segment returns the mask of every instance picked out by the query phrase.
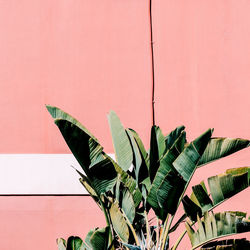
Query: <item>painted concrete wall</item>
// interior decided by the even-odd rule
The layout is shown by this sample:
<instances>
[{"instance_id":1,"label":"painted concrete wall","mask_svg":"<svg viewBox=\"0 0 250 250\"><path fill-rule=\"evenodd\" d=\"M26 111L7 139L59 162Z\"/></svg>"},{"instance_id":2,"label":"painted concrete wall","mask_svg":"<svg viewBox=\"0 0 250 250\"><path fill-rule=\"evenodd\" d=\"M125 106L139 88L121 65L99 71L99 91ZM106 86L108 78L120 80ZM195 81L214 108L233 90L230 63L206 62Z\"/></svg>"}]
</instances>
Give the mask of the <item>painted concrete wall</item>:
<instances>
[{"instance_id":1,"label":"painted concrete wall","mask_svg":"<svg viewBox=\"0 0 250 250\"><path fill-rule=\"evenodd\" d=\"M0 154L60 154L69 152L62 138L45 109L45 104L57 105L76 117L98 137L107 152L113 152L106 116L110 109L115 110L125 125L138 131L146 145L149 146L149 134L151 123L151 72L150 57L148 1L144 0L59 0L0 0L0 113L1 117L0 130ZM185 124L190 141L209 127L215 127L214 136L220 136L250 138L249 126L250 54L250 2L246 0L201 1L197 0L184 1L178 0L154 0L153 5L156 78L156 121L166 133L180 124ZM84 235L90 227L98 226L101 217L94 205L88 198L66 197L24 197L0 197L0 249L51 249L56 249L55 238L72 234ZM221 173L226 168L249 165L249 149L238 154L214 163L195 174L194 184L208 175ZM250 202L243 197L249 196L249 190L242 193L226 204L229 210L236 208L250 212ZM1 176L5 173L5 165L1 164ZM13 165L13 175L16 175L14 169L21 166ZM190 249L185 243L181 249ZM34 160L34 169L39 165Z\"/></svg>"}]
</instances>

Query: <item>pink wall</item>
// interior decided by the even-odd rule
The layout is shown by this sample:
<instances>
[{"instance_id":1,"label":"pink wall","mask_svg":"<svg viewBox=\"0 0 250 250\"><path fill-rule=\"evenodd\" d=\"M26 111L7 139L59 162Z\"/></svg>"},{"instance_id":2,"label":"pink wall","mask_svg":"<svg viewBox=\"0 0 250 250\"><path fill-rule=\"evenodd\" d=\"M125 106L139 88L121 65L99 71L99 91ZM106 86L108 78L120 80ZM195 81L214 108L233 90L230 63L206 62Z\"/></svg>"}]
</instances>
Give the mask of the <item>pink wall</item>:
<instances>
[{"instance_id":1,"label":"pink wall","mask_svg":"<svg viewBox=\"0 0 250 250\"><path fill-rule=\"evenodd\" d=\"M148 145L151 122L150 106L151 86L148 1L142 0L73 0L39 0L0 0L0 113L1 117L0 130L0 153L69 153L62 138L45 109L45 104L57 105L75 116L99 138L108 153L113 151L106 117L107 112L111 109L116 111L125 125L138 131L146 145ZM250 0L228 0L212 1L192 0L188 1L174 0L153 0L155 48L156 84L156 120L166 133L177 125L186 124L189 140L200 134L209 127L215 127L215 136L222 136L250 138L249 126L250 56ZM65 197L0 197L0 232L1 238L0 249L35 249L32 245L36 244L36 250L55 249L54 241L55 237L76 234L84 235L91 223L87 223L89 211L94 212L87 198ZM246 150L201 170L196 176L196 181L203 178L214 170L214 174L222 172L225 168L249 165L249 150ZM248 190L227 204L230 210L239 206L250 212L250 201L242 198L250 194ZM79 217L79 224L75 223Z\"/></svg>"},{"instance_id":2,"label":"pink wall","mask_svg":"<svg viewBox=\"0 0 250 250\"><path fill-rule=\"evenodd\" d=\"M0 218L1 222L0 231L1 237L0 250L7 250L17 249L26 250L48 250L57 249L56 242L56 238L64 236L66 238L72 234L84 237L90 229L98 226L102 227L106 225L100 209L96 209L96 204L88 197L14 197L0 197Z\"/></svg>"}]
</instances>

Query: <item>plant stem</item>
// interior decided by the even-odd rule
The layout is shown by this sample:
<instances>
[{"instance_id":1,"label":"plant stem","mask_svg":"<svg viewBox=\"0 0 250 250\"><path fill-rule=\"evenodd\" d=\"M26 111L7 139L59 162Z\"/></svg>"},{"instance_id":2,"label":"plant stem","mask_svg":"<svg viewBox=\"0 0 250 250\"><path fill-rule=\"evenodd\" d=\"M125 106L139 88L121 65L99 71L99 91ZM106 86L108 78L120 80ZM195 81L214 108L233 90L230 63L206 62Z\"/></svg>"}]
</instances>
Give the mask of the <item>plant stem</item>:
<instances>
[{"instance_id":1,"label":"plant stem","mask_svg":"<svg viewBox=\"0 0 250 250\"><path fill-rule=\"evenodd\" d=\"M178 246L185 235L187 231L186 230L184 231L183 232L177 240L175 244L172 249L173 250L175 250Z\"/></svg>"},{"instance_id":2,"label":"plant stem","mask_svg":"<svg viewBox=\"0 0 250 250\"><path fill-rule=\"evenodd\" d=\"M167 238L169 231L171 225L174 217L173 215L170 220L169 220L166 228L163 232L163 236L161 249L163 250L165 249L165 245L167 240Z\"/></svg>"},{"instance_id":3,"label":"plant stem","mask_svg":"<svg viewBox=\"0 0 250 250\"><path fill-rule=\"evenodd\" d=\"M157 216L157 225L156 236L157 234L156 239L157 239L156 244L156 249L158 249L160 242L160 238L161 234L160 236L161 230L161 225Z\"/></svg>"},{"instance_id":4,"label":"plant stem","mask_svg":"<svg viewBox=\"0 0 250 250\"><path fill-rule=\"evenodd\" d=\"M164 233L166 229L169 217L169 215L168 213L165 221L163 225L163 229L161 234L160 237L160 247L162 242L162 241L164 234Z\"/></svg>"},{"instance_id":5,"label":"plant stem","mask_svg":"<svg viewBox=\"0 0 250 250\"><path fill-rule=\"evenodd\" d=\"M149 248L150 236L150 229L148 221L147 213L148 212L144 211L144 215L146 223L146 229L147 235L146 239L147 245Z\"/></svg>"},{"instance_id":6,"label":"plant stem","mask_svg":"<svg viewBox=\"0 0 250 250\"><path fill-rule=\"evenodd\" d=\"M154 127L155 123L155 112L154 107L155 101L154 97L155 87L155 81L154 64L154 56L153 39L153 32L152 15L152 0L149 0L149 6L150 24L150 36L151 54L151 58L152 76L152 124Z\"/></svg>"},{"instance_id":7,"label":"plant stem","mask_svg":"<svg viewBox=\"0 0 250 250\"><path fill-rule=\"evenodd\" d=\"M184 221L185 218L186 220L187 216L186 214L183 214L180 218L175 224L176 225L174 225L170 228L169 233L170 233L176 230L176 229L180 224L181 223Z\"/></svg>"},{"instance_id":8,"label":"plant stem","mask_svg":"<svg viewBox=\"0 0 250 250\"><path fill-rule=\"evenodd\" d=\"M127 223L132 233L135 240L137 246L140 246L139 240L138 239L134 228L127 217L123 210L121 209L123 215L126 220Z\"/></svg>"},{"instance_id":9,"label":"plant stem","mask_svg":"<svg viewBox=\"0 0 250 250\"><path fill-rule=\"evenodd\" d=\"M101 207L105 216L105 218L106 222L109 227L110 231L109 232L109 238L110 244L114 244L112 243L113 241L112 231L108 215L105 207L104 206L103 202L100 196L99 198L99 202L100 200ZM113 246L112 249L114 249Z\"/></svg>"}]
</instances>

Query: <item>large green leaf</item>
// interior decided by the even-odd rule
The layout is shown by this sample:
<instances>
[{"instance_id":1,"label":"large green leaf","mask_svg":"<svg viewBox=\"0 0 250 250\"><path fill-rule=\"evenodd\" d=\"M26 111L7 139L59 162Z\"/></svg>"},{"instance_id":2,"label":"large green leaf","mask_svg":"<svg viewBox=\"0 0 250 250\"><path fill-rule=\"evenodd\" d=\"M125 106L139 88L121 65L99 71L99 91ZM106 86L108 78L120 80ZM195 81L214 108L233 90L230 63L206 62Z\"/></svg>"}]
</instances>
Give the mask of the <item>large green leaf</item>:
<instances>
[{"instance_id":1,"label":"large green leaf","mask_svg":"<svg viewBox=\"0 0 250 250\"><path fill-rule=\"evenodd\" d=\"M90 242L91 237L96 229L93 230L92 228L87 234L85 238L84 246L84 250L92 250L92 246L91 241Z\"/></svg>"},{"instance_id":2,"label":"large green leaf","mask_svg":"<svg viewBox=\"0 0 250 250\"><path fill-rule=\"evenodd\" d=\"M193 191L189 199L186 195L183 200L183 205L186 213L194 222L196 219L196 214L195 213L199 212L199 216L204 215L205 212L213 209L220 204L229 198L235 195L241 191L249 187L249 183L250 177L249 175L250 171L250 167L246 167L242 168L238 168L228 169L226 173L207 178L212 199L209 197L207 189L203 181L201 184L192 187Z\"/></svg>"},{"instance_id":3,"label":"large green leaf","mask_svg":"<svg viewBox=\"0 0 250 250\"><path fill-rule=\"evenodd\" d=\"M126 129L126 131L130 139L133 152L133 164L135 168L135 174L136 180L138 184L139 185L142 181L148 177L148 165L147 167L148 161L148 155L144 148L144 147L139 137L136 133L136 132L130 129Z\"/></svg>"},{"instance_id":4,"label":"large green leaf","mask_svg":"<svg viewBox=\"0 0 250 250\"><path fill-rule=\"evenodd\" d=\"M133 165L135 173L135 178L136 176L137 183L139 183L139 174L140 168L142 164L142 159L141 154L139 150L139 148L131 131L126 129L126 132L129 137L130 140L133 153Z\"/></svg>"},{"instance_id":5,"label":"large green leaf","mask_svg":"<svg viewBox=\"0 0 250 250\"><path fill-rule=\"evenodd\" d=\"M122 204L122 209L130 223L133 224L133 223L135 216L135 205L132 194L130 193L128 189L125 189L123 193Z\"/></svg>"},{"instance_id":6,"label":"large green leaf","mask_svg":"<svg viewBox=\"0 0 250 250\"><path fill-rule=\"evenodd\" d=\"M163 181L159 186L157 190L157 197L158 203L162 209L169 213L173 215L176 212L179 199L184 189L186 182L173 171L169 171L169 172L165 177Z\"/></svg>"},{"instance_id":7,"label":"large green leaf","mask_svg":"<svg viewBox=\"0 0 250 250\"><path fill-rule=\"evenodd\" d=\"M114 166L110 160L106 157L100 144L93 139L80 128L74 124L66 120L57 119L55 122L59 128L66 142L86 174L87 175L91 185L97 193L101 194L109 190L114 186L117 174Z\"/></svg>"},{"instance_id":8,"label":"large green leaf","mask_svg":"<svg viewBox=\"0 0 250 250\"><path fill-rule=\"evenodd\" d=\"M107 228L96 229L93 233L90 238L90 242L92 247L92 250L106 250L108 249L109 235L110 228L109 227L105 227Z\"/></svg>"},{"instance_id":9,"label":"large green leaf","mask_svg":"<svg viewBox=\"0 0 250 250\"><path fill-rule=\"evenodd\" d=\"M190 224L186 221L186 228L192 245L192 249L195 249L202 245L207 243L210 241L218 239L218 238L233 234L241 233L250 231L250 221L241 215L244 213L232 212L227 212L219 213L215 214L206 212L203 219L198 218L198 229L194 230Z\"/></svg>"},{"instance_id":10,"label":"large green leaf","mask_svg":"<svg viewBox=\"0 0 250 250\"><path fill-rule=\"evenodd\" d=\"M175 202L173 203L176 207L174 211L177 209L180 202L180 197L182 197L197 167L199 161L207 145L209 140L211 137L213 131L212 129L208 129L208 130L192 142L187 146L186 145L184 149L181 153L180 152L178 158L174 160L172 164L174 167L182 177L184 179L180 179L178 183L181 189L179 190L177 184L176 191L177 195L176 195L174 200ZM171 229L171 231L175 231L173 230L178 226L180 222L178 221ZM188 205L190 202L185 201ZM185 141L183 144L183 148L185 146L184 145ZM183 180L183 185L181 185L181 184ZM181 217L185 219L185 216ZM177 203L176 199L178 199ZM184 189L183 187L184 184Z\"/></svg>"},{"instance_id":11,"label":"large green leaf","mask_svg":"<svg viewBox=\"0 0 250 250\"><path fill-rule=\"evenodd\" d=\"M173 231L179 226L179 224L185 220L188 215L192 221L196 221L197 217L197 215L202 216L202 212L201 208L186 195L185 195L182 200L182 202L184 209L185 212L185 216L182 216L180 220L176 223L176 227Z\"/></svg>"},{"instance_id":12,"label":"large green leaf","mask_svg":"<svg viewBox=\"0 0 250 250\"><path fill-rule=\"evenodd\" d=\"M128 188L129 192L132 194L135 206L136 207L139 205L142 200L142 195L138 187L136 180L126 172L122 170L122 169L112 158L107 155L105 155L113 164L117 173L118 173L118 181L121 181L124 185L124 187ZM119 192L119 190L116 191Z\"/></svg>"},{"instance_id":13,"label":"large green leaf","mask_svg":"<svg viewBox=\"0 0 250 250\"><path fill-rule=\"evenodd\" d=\"M58 119L54 121L60 130L67 144L74 155L86 174L89 175L89 166L99 158L102 153L103 149L101 145L95 140L86 133L81 128L74 124L66 120Z\"/></svg>"},{"instance_id":14,"label":"large green leaf","mask_svg":"<svg viewBox=\"0 0 250 250\"><path fill-rule=\"evenodd\" d=\"M199 161L211 137L213 131L214 130L210 129L204 133L188 145L184 150L173 163L174 166L186 182L189 182L193 175L193 174L197 167Z\"/></svg>"},{"instance_id":15,"label":"large green leaf","mask_svg":"<svg viewBox=\"0 0 250 250\"><path fill-rule=\"evenodd\" d=\"M249 185L249 179L248 174L249 168L245 168L245 173L235 174L227 173L220 175L215 176L208 178L208 182L210 189L211 195L215 204L217 204L225 199L229 198L248 187Z\"/></svg>"},{"instance_id":16,"label":"large green leaf","mask_svg":"<svg viewBox=\"0 0 250 250\"><path fill-rule=\"evenodd\" d=\"M250 146L250 141L248 140L236 138L237 139L231 138L211 138L199 162L199 167L213 161L229 155L234 153L249 146Z\"/></svg>"},{"instance_id":17,"label":"large green leaf","mask_svg":"<svg viewBox=\"0 0 250 250\"><path fill-rule=\"evenodd\" d=\"M120 121L120 120L114 111L111 111L108 116L108 119L111 132L116 158L117 161L120 167L125 171L127 171L131 166L133 159L133 154L129 139L127 134L123 126Z\"/></svg>"},{"instance_id":18,"label":"large green leaf","mask_svg":"<svg viewBox=\"0 0 250 250\"><path fill-rule=\"evenodd\" d=\"M150 156L149 175L152 182L158 169L160 165L160 159L164 153L166 149L165 142L165 138L161 130L158 126L152 126L151 130L150 147Z\"/></svg>"},{"instance_id":19,"label":"large green leaf","mask_svg":"<svg viewBox=\"0 0 250 250\"><path fill-rule=\"evenodd\" d=\"M159 167L152 184L147 198L147 201L154 210L156 214L160 219L164 220L166 216L170 211L173 212L176 208L176 204L180 197L172 194L176 194L177 189L181 190L181 186L176 185L176 183L183 183L184 181L180 177L177 172L172 165L175 160L180 154L184 147L185 139L185 135L186 137L185 131L183 131L169 150L165 154L162 158L160 162L160 167ZM168 208L161 206L165 203L167 203ZM160 195L159 199L156 195Z\"/></svg>"},{"instance_id":20,"label":"large green leaf","mask_svg":"<svg viewBox=\"0 0 250 250\"><path fill-rule=\"evenodd\" d=\"M82 239L76 236L70 236L67 241L67 246L66 250L84 250L84 247Z\"/></svg>"},{"instance_id":21,"label":"large green leaf","mask_svg":"<svg viewBox=\"0 0 250 250\"><path fill-rule=\"evenodd\" d=\"M89 181L89 185L93 188L100 194L105 192L109 190L114 186L117 174L115 168L110 160L106 157L102 147L97 140L84 126L71 116L65 112L58 108L50 106L46 106L48 110L54 119L56 124L60 130L65 140L69 147L81 166L88 177Z\"/></svg>"},{"instance_id":22,"label":"large green leaf","mask_svg":"<svg viewBox=\"0 0 250 250\"><path fill-rule=\"evenodd\" d=\"M180 135L185 128L184 126L180 126L178 127L174 130L169 133L165 138L165 141L166 149L170 149Z\"/></svg>"},{"instance_id":23,"label":"large green leaf","mask_svg":"<svg viewBox=\"0 0 250 250\"><path fill-rule=\"evenodd\" d=\"M114 202L111 206L110 211L110 216L112 224L116 233L123 242L127 243L129 238L129 229L127 225L126 221L122 213L119 208L118 202Z\"/></svg>"},{"instance_id":24,"label":"large green leaf","mask_svg":"<svg viewBox=\"0 0 250 250\"><path fill-rule=\"evenodd\" d=\"M194 197L195 195L197 205L200 207L203 213L206 211L208 211L213 205L213 203L208 194L206 190L205 190L201 184L200 184L192 187L193 193Z\"/></svg>"},{"instance_id":25,"label":"large green leaf","mask_svg":"<svg viewBox=\"0 0 250 250\"><path fill-rule=\"evenodd\" d=\"M82 129L82 130L92 138L98 142L97 138L94 137L90 131L85 128L82 124L73 117L59 108L53 106L47 105L46 106L46 107L49 112L54 120L60 119L69 121L70 122Z\"/></svg>"},{"instance_id":26,"label":"large green leaf","mask_svg":"<svg viewBox=\"0 0 250 250\"><path fill-rule=\"evenodd\" d=\"M133 129L129 128L128 130L131 132L139 148L140 154L141 152L142 157L144 160L147 167L148 169L149 167L149 156L144 146L142 141L137 133Z\"/></svg>"},{"instance_id":27,"label":"large green leaf","mask_svg":"<svg viewBox=\"0 0 250 250\"><path fill-rule=\"evenodd\" d=\"M109 158L105 158L105 159L92 166L90 169L90 175L92 176L91 180L91 184L94 188L95 190L98 194L102 194L112 189L116 182L117 173L113 164L110 160Z\"/></svg>"}]
</instances>

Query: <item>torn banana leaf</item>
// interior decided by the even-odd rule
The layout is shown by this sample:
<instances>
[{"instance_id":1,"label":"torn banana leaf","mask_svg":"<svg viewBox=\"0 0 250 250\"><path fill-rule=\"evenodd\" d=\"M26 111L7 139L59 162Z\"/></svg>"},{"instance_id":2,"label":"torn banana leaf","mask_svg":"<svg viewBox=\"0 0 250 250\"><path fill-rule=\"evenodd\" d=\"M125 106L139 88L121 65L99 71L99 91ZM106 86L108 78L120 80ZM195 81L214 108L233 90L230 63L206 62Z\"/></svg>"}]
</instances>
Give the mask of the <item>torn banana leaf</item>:
<instances>
[{"instance_id":1,"label":"torn banana leaf","mask_svg":"<svg viewBox=\"0 0 250 250\"><path fill-rule=\"evenodd\" d=\"M211 194L211 198L203 181L200 185L192 186L193 191L190 197L185 196L182 202L186 213L191 219L191 220L196 221L197 212L201 217L207 211L211 210L229 198L230 198L240 192L249 187L250 181L250 167L245 167L241 168L235 168L226 170L226 173L218 175L208 178L208 182L209 188Z\"/></svg>"},{"instance_id":2,"label":"torn banana leaf","mask_svg":"<svg viewBox=\"0 0 250 250\"><path fill-rule=\"evenodd\" d=\"M232 154L238 151L250 146L250 141L248 140L237 138L211 138L199 162L199 167L200 167L208 163L227 156Z\"/></svg>"},{"instance_id":3,"label":"torn banana leaf","mask_svg":"<svg viewBox=\"0 0 250 250\"><path fill-rule=\"evenodd\" d=\"M218 213L214 215L212 212L205 212L205 216L201 219L197 216L197 229L194 229L187 221L185 226L192 245L192 249L195 249L209 242L225 236L235 234L242 233L250 231L250 220L246 219L246 217L242 216L242 212L228 212Z\"/></svg>"}]
</instances>

